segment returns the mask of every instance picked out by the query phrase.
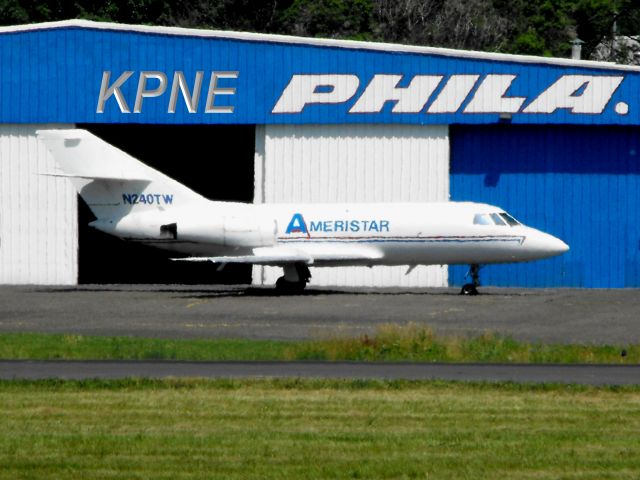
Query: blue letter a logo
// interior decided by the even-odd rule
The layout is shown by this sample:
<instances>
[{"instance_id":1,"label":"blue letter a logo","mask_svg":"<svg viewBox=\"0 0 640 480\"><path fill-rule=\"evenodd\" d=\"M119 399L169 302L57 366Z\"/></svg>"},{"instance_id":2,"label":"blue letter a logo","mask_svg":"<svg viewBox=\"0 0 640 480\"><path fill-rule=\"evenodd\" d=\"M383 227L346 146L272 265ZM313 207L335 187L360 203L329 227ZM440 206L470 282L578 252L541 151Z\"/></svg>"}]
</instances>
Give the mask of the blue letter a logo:
<instances>
[{"instance_id":1,"label":"blue letter a logo","mask_svg":"<svg viewBox=\"0 0 640 480\"><path fill-rule=\"evenodd\" d=\"M303 233L309 235L308 229L307 228L306 223L301 213L294 213L288 225L286 230L286 234L295 233Z\"/></svg>"}]
</instances>

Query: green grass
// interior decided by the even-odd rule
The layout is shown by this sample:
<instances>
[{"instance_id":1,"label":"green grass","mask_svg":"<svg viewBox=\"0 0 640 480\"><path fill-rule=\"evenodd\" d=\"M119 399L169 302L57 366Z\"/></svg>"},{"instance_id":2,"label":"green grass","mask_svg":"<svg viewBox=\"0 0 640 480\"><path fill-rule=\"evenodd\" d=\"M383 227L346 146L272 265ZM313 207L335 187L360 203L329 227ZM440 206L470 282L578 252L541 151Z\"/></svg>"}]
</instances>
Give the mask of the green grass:
<instances>
[{"instance_id":1,"label":"green grass","mask_svg":"<svg viewBox=\"0 0 640 480\"><path fill-rule=\"evenodd\" d=\"M71 335L57 335L25 333L0 334L0 359L85 360L203 360L270 360L282 358L292 343L279 341L258 341L238 339L204 339L178 340L132 337L114 337Z\"/></svg>"},{"instance_id":2,"label":"green grass","mask_svg":"<svg viewBox=\"0 0 640 480\"><path fill-rule=\"evenodd\" d=\"M17 333L0 334L0 359L41 359L152 360L314 360L452 362L535 363L587 363L640 364L640 345L609 346L605 345L552 345L522 342L510 338L488 333L477 337L437 336L428 328L412 324L405 326L381 325L373 336L323 338L310 341L281 341L226 339L173 340L132 337L111 337Z\"/></svg>"},{"instance_id":3,"label":"green grass","mask_svg":"<svg viewBox=\"0 0 640 480\"><path fill-rule=\"evenodd\" d=\"M322 339L298 344L292 350L296 359L375 361L463 362L510 363L602 363L635 364L640 363L640 345L611 346L603 345L560 345L520 342L512 338L489 333L474 337L450 336L437 336L431 329L410 324L406 326L387 325L379 327L375 335L370 337Z\"/></svg>"},{"instance_id":4,"label":"green grass","mask_svg":"<svg viewBox=\"0 0 640 480\"><path fill-rule=\"evenodd\" d=\"M447 479L636 479L640 470L640 390L584 387L541 386L369 381L159 381L127 380L76 382L0 382L0 479L212 479L428 478Z\"/></svg>"}]
</instances>

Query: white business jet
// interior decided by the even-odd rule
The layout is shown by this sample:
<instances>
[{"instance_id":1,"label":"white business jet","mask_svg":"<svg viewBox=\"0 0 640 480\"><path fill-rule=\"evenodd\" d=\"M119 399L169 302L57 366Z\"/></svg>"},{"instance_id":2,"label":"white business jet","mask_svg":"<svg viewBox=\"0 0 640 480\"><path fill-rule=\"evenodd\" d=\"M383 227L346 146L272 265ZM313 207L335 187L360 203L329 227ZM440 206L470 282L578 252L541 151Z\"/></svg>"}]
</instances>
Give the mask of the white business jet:
<instances>
[{"instance_id":1,"label":"white business jet","mask_svg":"<svg viewBox=\"0 0 640 480\"><path fill-rule=\"evenodd\" d=\"M69 178L96 217L90 226L120 238L169 250L185 256L179 260L212 262L217 264L242 263L283 267L284 275L276 282L276 288L289 293L302 292L311 277L309 266L345 266L404 265L469 264L471 282L464 286L461 293L471 295L478 293L480 264L523 262L555 256L568 251L569 247L557 238L522 224L498 207L467 202L418 203L320 204L251 204L211 201L88 132L77 129L41 130L36 133L53 155L61 171L48 174Z\"/></svg>"}]
</instances>

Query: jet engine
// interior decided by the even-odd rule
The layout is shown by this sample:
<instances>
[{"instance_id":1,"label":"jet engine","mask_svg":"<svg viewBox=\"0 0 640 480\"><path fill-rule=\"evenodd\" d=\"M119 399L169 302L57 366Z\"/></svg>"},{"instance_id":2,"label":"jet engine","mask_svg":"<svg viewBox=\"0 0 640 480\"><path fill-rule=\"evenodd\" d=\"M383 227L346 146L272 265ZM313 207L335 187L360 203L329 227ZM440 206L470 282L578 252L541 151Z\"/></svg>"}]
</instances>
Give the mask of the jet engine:
<instances>
[{"instance_id":1,"label":"jet engine","mask_svg":"<svg viewBox=\"0 0 640 480\"><path fill-rule=\"evenodd\" d=\"M274 218L262 218L255 216L223 216L212 220L196 219L189 219L179 220L175 223L165 224L160 227L160 232L162 237L184 241L234 247L247 247L251 248L275 245L276 241L276 223Z\"/></svg>"}]
</instances>

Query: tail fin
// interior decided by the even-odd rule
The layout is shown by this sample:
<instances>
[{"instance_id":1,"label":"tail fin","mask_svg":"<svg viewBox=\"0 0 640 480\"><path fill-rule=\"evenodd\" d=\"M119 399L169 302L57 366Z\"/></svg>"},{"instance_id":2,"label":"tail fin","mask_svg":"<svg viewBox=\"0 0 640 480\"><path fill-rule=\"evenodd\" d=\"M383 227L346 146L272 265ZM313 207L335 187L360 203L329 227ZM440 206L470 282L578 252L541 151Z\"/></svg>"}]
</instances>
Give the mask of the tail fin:
<instances>
[{"instance_id":1,"label":"tail fin","mask_svg":"<svg viewBox=\"0 0 640 480\"><path fill-rule=\"evenodd\" d=\"M88 205L98 220L121 218L129 213L150 210L165 210L173 206L203 200L203 197L176 181L141 162L85 130L77 129L62 129L58 130L37 130L37 137L48 147L61 171L50 175L69 177L80 195Z\"/></svg>"}]
</instances>

